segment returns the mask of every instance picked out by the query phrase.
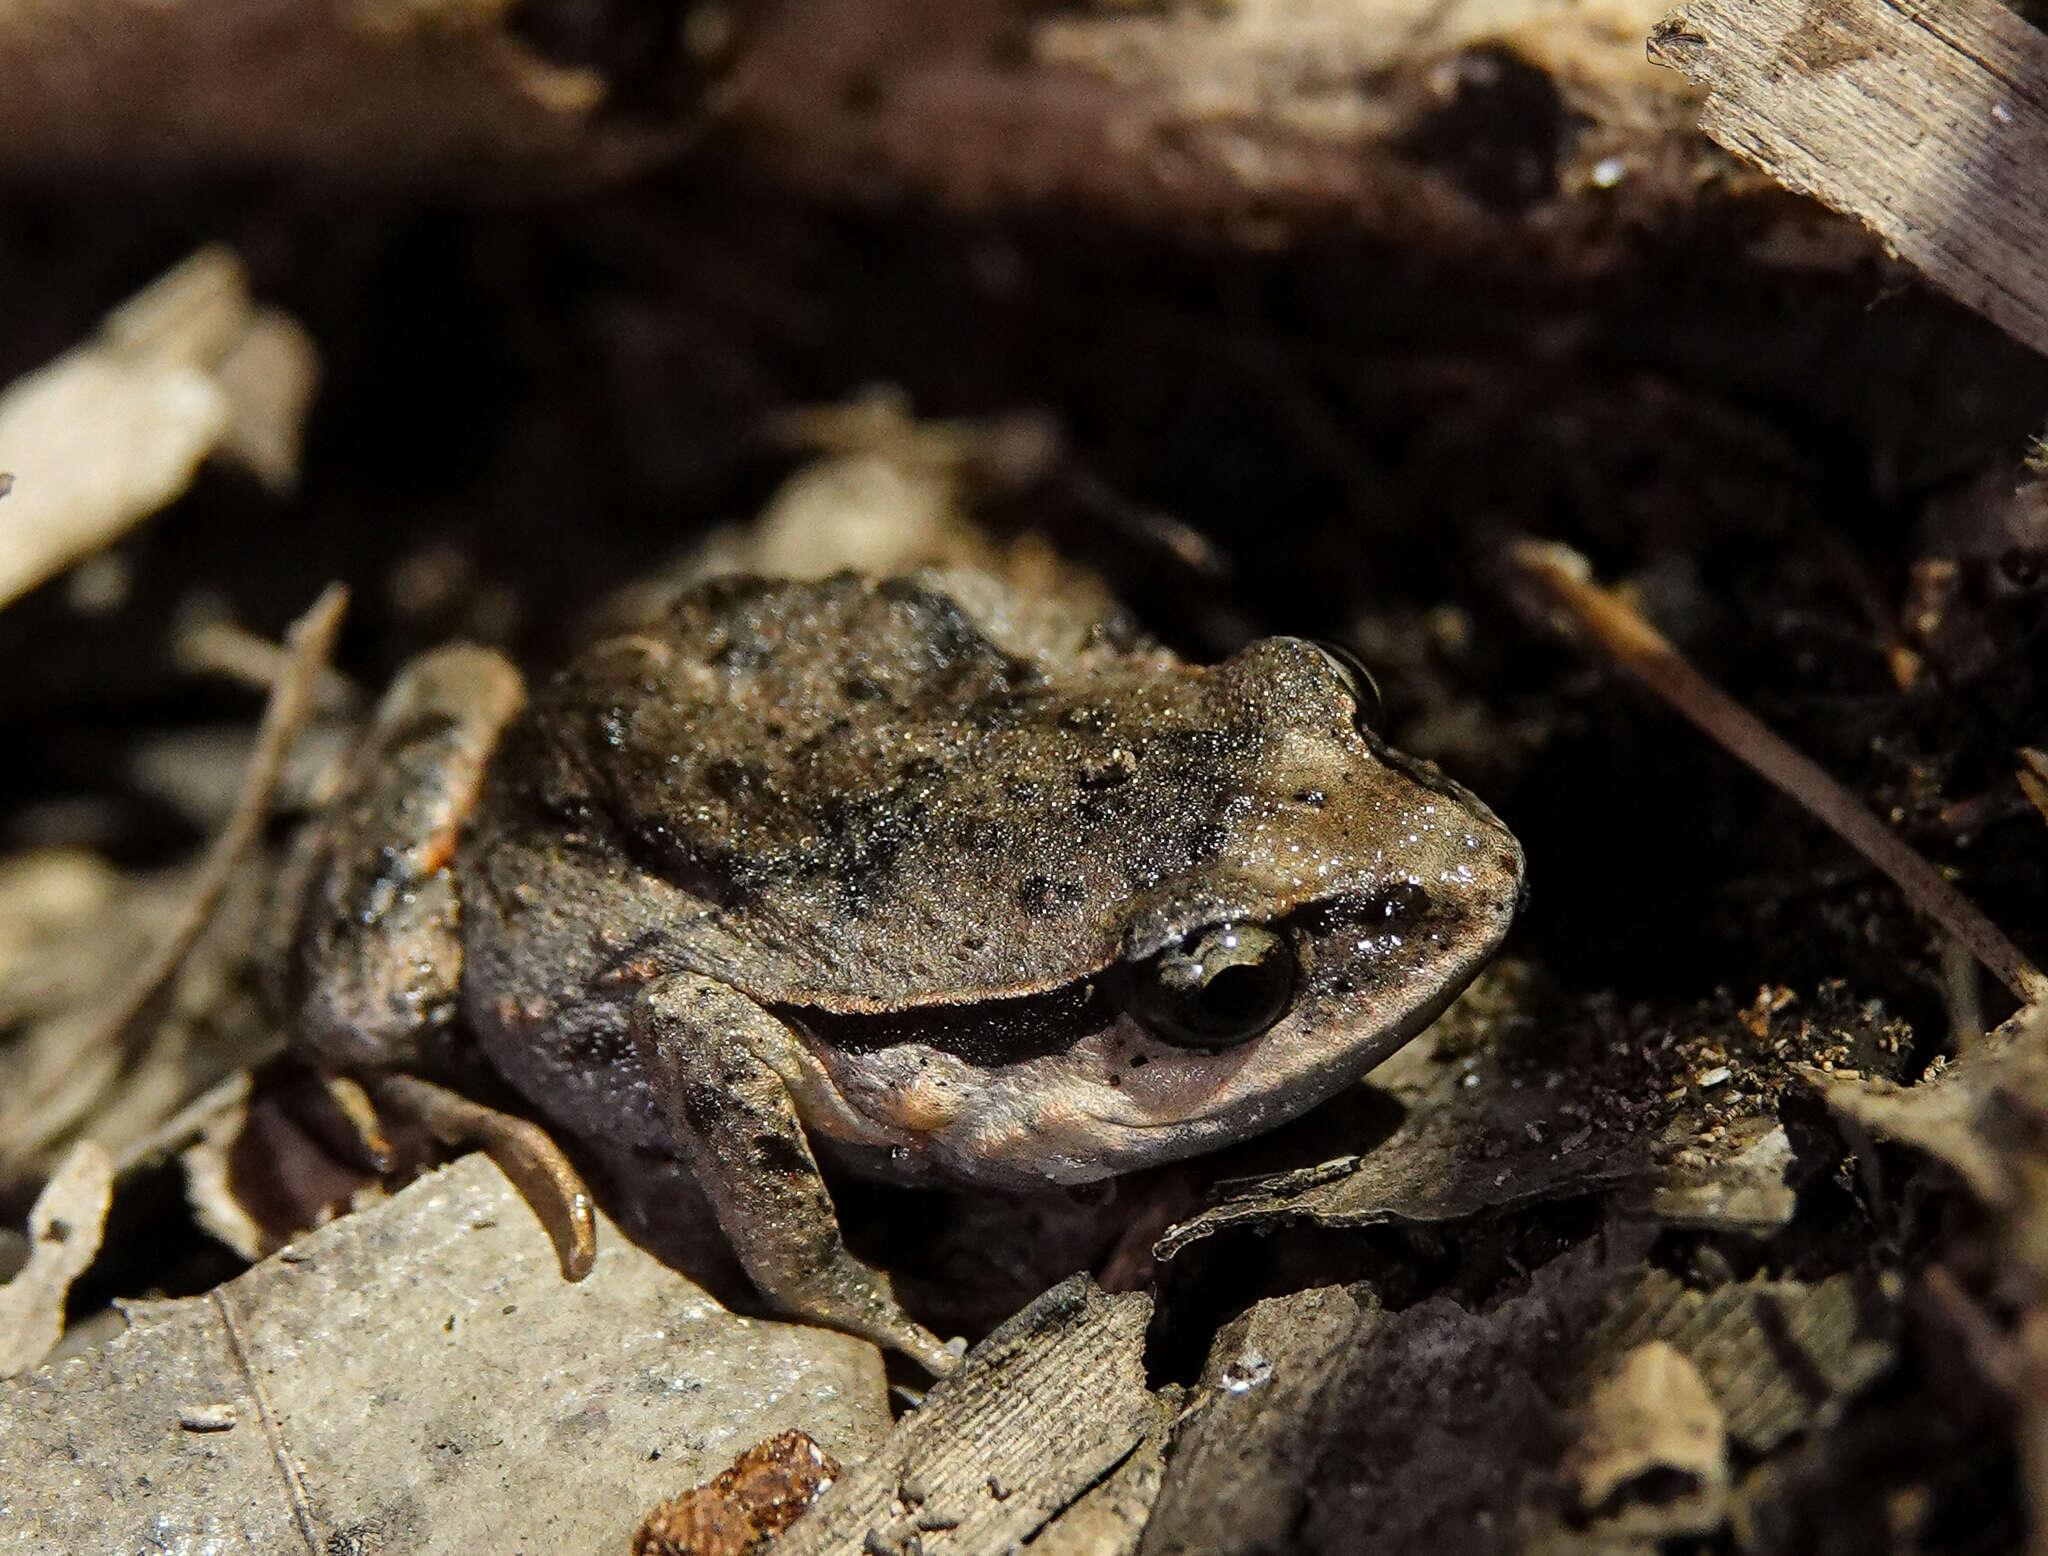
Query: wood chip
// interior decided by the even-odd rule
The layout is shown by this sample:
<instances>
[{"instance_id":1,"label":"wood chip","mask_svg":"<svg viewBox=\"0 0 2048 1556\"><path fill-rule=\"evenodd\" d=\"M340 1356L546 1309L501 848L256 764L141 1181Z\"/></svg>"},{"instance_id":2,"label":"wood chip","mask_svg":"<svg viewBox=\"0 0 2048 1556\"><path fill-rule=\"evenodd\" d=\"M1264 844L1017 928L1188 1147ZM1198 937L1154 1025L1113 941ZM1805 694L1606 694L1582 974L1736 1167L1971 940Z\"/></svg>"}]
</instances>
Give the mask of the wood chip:
<instances>
[{"instance_id":1,"label":"wood chip","mask_svg":"<svg viewBox=\"0 0 2048 1556\"><path fill-rule=\"evenodd\" d=\"M1936 285L2037 350L2048 352L2048 252L2039 239L2048 222L2048 38L1995 0L1686 0L1650 36L1650 56L1709 89L1700 125L1713 139L1782 182L1864 222Z\"/></svg>"},{"instance_id":2,"label":"wood chip","mask_svg":"<svg viewBox=\"0 0 2048 1556\"><path fill-rule=\"evenodd\" d=\"M824 1552L892 1556L917 1551L927 1556L1012 1549L1026 1541L1120 1467L1159 1424L1158 1404L1146 1387L1142 1349L1152 1304L1143 1294L1106 1295L1085 1276L1076 1276L1041 1297L970 1353L960 1371L935 1384L920 1407L901 1422L891 1439L827 1493L776 1545L776 1556Z\"/></svg>"},{"instance_id":3,"label":"wood chip","mask_svg":"<svg viewBox=\"0 0 2048 1556\"><path fill-rule=\"evenodd\" d=\"M634 1536L632 1556L750 1556L788 1526L843 1473L841 1465L804 1433L792 1430L746 1450L715 1478L653 1508Z\"/></svg>"},{"instance_id":4,"label":"wood chip","mask_svg":"<svg viewBox=\"0 0 2048 1556\"><path fill-rule=\"evenodd\" d=\"M1219 1333L1172 1447L1169 1478L1148 1528L1144 1548L1149 1556L1284 1550L1290 1546L1308 1491L1305 1469L1328 1425L1330 1398L1347 1358L1369 1343L1381 1313L1368 1291L1328 1287L1261 1301Z\"/></svg>"}]
</instances>

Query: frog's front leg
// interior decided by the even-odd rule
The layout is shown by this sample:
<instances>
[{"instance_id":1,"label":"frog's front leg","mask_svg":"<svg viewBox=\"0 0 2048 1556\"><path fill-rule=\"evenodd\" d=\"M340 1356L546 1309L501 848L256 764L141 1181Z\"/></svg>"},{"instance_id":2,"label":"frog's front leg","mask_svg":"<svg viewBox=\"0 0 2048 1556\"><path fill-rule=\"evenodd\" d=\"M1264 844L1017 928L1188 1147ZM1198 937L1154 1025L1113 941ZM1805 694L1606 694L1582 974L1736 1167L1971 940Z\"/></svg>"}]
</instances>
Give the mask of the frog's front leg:
<instances>
[{"instance_id":1,"label":"frog's front leg","mask_svg":"<svg viewBox=\"0 0 2048 1556\"><path fill-rule=\"evenodd\" d=\"M666 1111L677 1149L705 1192L745 1270L769 1301L795 1316L859 1335L907 1354L936 1376L954 1369L958 1356L901 1309L886 1274L861 1262L846 1248L835 1212L784 1077L800 1071L800 1043L780 1021L735 989L692 974L671 974L648 984L635 1003L634 1032Z\"/></svg>"},{"instance_id":2,"label":"frog's front leg","mask_svg":"<svg viewBox=\"0 0 2048 1556\"><path fill-rule=\"evenodd\" d=\"M452 866L457 836L473 808L486 763L525 697L518 671L496 652L468 645L450 645L415 660L393 681L325 814L301 834L281 885L266 978L276 1010L291 1028L295 1048L320 1072L367 1165L382 1173L388 1158L375 1108L352 1076L369 1077L375 1097L419 1118L444 1142L482 1145L521 1189L551 1234L566 1278L582 1279L594 1257L594 1224L587 1193L565 1156L539 1127L399 1072L431 1063L434 1046L454 1015L461 976L460 908Z\"/></svg>"},{"instance_id":3,"label":"frog's front leg","mask_svg":"<svg viewBox=\"0 0 2048 1556\"><path fill-rule=\"evenodd\" d=\"M452 867L456 839L474 804L483 770L505 727L525 701L518 671L494 651L454 644L414 660L394 680L323 816L302 834L286 872L271 971L273 1001L290 1023L298 1050L324 1067L340 1071L416 1067L455 1012L462 962L457 894Z\"/></svg>"}]
</instances>

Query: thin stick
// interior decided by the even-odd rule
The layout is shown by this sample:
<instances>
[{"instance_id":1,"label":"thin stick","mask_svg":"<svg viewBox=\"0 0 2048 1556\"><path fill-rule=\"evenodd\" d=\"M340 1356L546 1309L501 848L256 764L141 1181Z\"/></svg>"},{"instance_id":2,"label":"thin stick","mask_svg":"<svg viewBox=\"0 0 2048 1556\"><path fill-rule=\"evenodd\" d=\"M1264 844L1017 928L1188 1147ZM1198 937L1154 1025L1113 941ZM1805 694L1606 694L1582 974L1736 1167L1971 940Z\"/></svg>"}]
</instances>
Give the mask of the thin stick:
<instances>
[{"instance_id":1,"label":"thin stick","mask_svg":"<svg viewBox=\"0 0 2048 1556\"><path fill-rule=\"evenodd\" d=\"M234 871L262 829L286 754L316 708L317 694L347 605L347 589L333 583L286 633L287 657L274 681L234 811L203 857L177 922L130 979L83 1052L109 1044L119 1047L125 1066L135 1061L151 1014L209 920Z\"/></svg>"},{"instance_id":2,"label":"thin stick","mask_svg":"<svg viewBox=\"0 0 2048 1556\"><path fill-rule=\"evenodd\" d=\"M2048 981L1989 919L1825 770L1796 750L1694 668L1667 639L1615 594L1592 583L1585 558L1556 543L1525 539L1510 544L1507 557L1521 580L1622 669L1633 675L1737 758L1809 810L1892 880L1919 912L1943 927L2027 1005L2048 1000Z\"/></svg>"},{"instance_id":3,"label":"thin stick","mask_svg":"<svg viewBox=\"0 0 2048 1556\"><path fill-rule=\"evenodd\" d=\"M179 667L190 672L222 676L266 692L288 671L292 650L230 621L216 619L181 631L173 638L172 653ZM357 687L346 677L323 663L316 679L319 709L325 712L343 712L354 708L361 700Z\"/></svg>"}]
</instances>

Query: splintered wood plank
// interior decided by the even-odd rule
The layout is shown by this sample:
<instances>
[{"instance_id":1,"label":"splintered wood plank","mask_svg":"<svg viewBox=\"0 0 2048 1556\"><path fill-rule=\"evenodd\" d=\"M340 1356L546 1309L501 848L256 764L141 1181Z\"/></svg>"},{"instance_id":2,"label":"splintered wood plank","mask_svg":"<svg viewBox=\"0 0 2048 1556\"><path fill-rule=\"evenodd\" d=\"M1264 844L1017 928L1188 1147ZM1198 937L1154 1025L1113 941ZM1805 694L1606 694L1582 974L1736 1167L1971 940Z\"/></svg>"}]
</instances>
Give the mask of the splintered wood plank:
<instances>
[{"instance_id":1,"label":"splintered wood plank","mask_svg":"<svg viewBox=\"0 0 2048 1556\"><path fill-rule=\"evenodd\" d=\"M1863 221L1933 283L2035 349L2048 353L2048 39L1995 0L1689 0L1662 21L1649 40L1650 58L1679 70L1709 91L1700 125L1713 139L1784 184Z\"/></svg>"},{"instance_id":2,"label":"splintered wood plank","mask_svg":"<svg viewBox=\"0 0 2048 1556\"><path fill-rule=\"evenodd\" d=\"M776 1543L776 1556L933 1556L1014 1550L1107 1479L1164 1426L1160 1400L1147 1390L1142 1350L1152 1304L1140 1294L1106 1295L1083 1275L1051 1290L981 1343L953 1376L940 1380L886 1442L833 1487Z\"/></svg>"}]
</instances>

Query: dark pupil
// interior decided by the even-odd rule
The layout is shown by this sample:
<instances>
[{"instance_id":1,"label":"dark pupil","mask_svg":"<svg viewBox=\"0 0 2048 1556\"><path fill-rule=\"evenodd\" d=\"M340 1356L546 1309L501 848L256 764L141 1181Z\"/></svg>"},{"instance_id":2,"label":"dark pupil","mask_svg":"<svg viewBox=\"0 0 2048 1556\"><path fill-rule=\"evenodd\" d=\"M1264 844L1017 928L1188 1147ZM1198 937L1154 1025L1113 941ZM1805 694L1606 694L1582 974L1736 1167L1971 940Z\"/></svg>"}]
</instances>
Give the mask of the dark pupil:
<instances>
[{"instance_id":1,"label":"dark pupil","mask_svg":"<svg viewBox=\"0 0 2048 1556\"><path fill-rule=\"evenodd\" d=\"M1267 1011L1274 999L1275 971L1266 963L1253 966L1236 966L1224 969L1210 978L1200 994L1202 1014L1221 1029L1236 1029L1256 1020Z\"/></svg>"}]
</instances>

